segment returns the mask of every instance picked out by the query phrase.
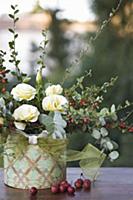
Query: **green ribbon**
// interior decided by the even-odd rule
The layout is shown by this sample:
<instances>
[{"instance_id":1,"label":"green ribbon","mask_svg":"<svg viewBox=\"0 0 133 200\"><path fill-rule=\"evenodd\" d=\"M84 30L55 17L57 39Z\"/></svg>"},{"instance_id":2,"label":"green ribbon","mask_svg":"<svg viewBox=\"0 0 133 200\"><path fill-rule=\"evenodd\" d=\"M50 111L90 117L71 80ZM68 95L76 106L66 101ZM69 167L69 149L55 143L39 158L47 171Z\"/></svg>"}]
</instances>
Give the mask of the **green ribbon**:
<instances>
[{"instance_id":1,"label":"green ribbon","mask_svg":"<svg viewBox=\"0 0 133 200\"><path fill-rule=\"evenodd\" d=\"M61 139L43 138L38 138L38 143L37 145L46 153L47 153L55 158L56 160L66 162L79 161L79 164L84 174L92 180L95 180L97 176L99 169L101 166L106 156L106 155L99 150L91 144L87 144L83 150L79 151L67 149L68 140L66 139L63 140ZM5 150L12 149L13 152L15 152L14 158L18 159L20 157L25 153L28 146L29 145L28 140L25 136L18 134L12 134L8 136L7 141L4 146Z\"/></svg>"}]
</instances>

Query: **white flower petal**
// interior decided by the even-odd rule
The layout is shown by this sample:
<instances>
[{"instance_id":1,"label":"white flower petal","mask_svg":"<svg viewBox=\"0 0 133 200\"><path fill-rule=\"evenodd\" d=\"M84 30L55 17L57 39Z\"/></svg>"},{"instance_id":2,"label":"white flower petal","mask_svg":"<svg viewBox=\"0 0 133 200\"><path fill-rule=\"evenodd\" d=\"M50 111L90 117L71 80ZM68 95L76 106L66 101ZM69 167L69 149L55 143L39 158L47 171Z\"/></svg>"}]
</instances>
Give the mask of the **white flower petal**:
<instances>
[{"instance_id":1,"label":"white flower petal","mask_svg":"<svg viewBox=\"0 0 133 200\"><path fill-rule=\"evenodd\" d=\"M53 85L48 87L45 92L46 94L46 96L53 95L58 95L62 93L63 91L63 87L62 89L61 85L57 84L59 85Z\"/></svg>"},{"instance_id":2,"label":"white flower petal","mask_svg":"<svg viewBox=\"0 0 133 200\"><path fill-rule=\"evenodd\" d=\"M60 95L50 95L52 96L48 96L44 98L42 102L42 106L45 111L62 111L65 109L63 108L67 103L68 105L68 102L66 98L64 96Z\"/></svg>"},{"instance_id":3,"label":"white flower petal","mask_svg":"<svg viewBox=\"0 0 133 200\"><path fill-rule=\"evenodd\" d=\"M13 116L17 122L18 121L21 122L21 121L30 122L35 122L37 121L40 114L40 113L37 108L37 107L31 105L25 104L22 105L16 109L15 110L13 114Z\"/></svg>"},{"instance_id":4,"label":"white flower petal","mask_svg":"<svg viewBox=\"0 0 133 200\"><path fill-rule=\"evenodd\" d=\"M34 98L36 94L36 89L30 85L25 83L20 83L22 84L18 84L17 86L12 89L11 94L12 94L14 99L18 101L26 100L28 101L34 99Z\"/></svg>"},{"instance_id":5,"label":"white flower petal","mask_svg":"<svg viewBox=\"0 0 133 200\"><path fill-rule=\"evenodd\" d=\"M16 128L20 130L25 130L26 126L26 123L18 122L14 122Z\"/></svg>"}]
</instances>

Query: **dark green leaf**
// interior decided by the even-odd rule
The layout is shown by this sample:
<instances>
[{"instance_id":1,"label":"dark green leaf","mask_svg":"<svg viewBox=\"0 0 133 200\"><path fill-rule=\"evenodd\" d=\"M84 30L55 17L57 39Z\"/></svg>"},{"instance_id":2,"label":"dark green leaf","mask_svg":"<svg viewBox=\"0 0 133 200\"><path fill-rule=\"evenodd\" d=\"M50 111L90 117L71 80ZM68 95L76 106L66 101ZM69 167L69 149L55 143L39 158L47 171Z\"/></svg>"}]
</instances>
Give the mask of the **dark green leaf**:
<instances>
[{"instance_id":1,"label":"dark green leaf","mask_svg":"<svg viewBox=\"0 0 133 200\"><path fill-rule=\"evenodd\" d=\"M13 60L9 60L9 62L13 63L15 61Z\"/></svg>"},{"instance_id":2,"label":"dark green leaf","mask_svg":"<svg viewBox=\"0 0 133 200\"><path fill-rule=\"evenodd\" d=\"M15 9L15 8L12 4L11 7L14 11Z\"/></svg>"},{"instance_id":3,"label":"dark green leaf","mask_svg":"<svg viewBox=\"0 0 133 200\"><path fill-rule=\"evenodd\" d=\"M14 30L9 28L8 30L12 33L14 33Z\"/></svg>"},{"instance_id":4,"label":"dark green leaf","mask_svg":"<svg viewBox=\"0 0 133 200\"><path fill-rule=\"evenodd\" d=\"M20 19L18 17L14 20L16 22Z\"/></svg>"},{"instance_id":5,"label":"dark green leaf","mask_svg":"<svg viewBox=\"0 0 133 200\"><path fill-rule=\"evenodd\" d=\"M16 76L18 74L16 72L12 71L11 74Z\"/></svg>"},{"instance_id":6,"label":"dark green leaf","mask_svg":"<svg viewBox=\"0 0 133 200\"><path fill-rule=\"evenodd\" d=\"M16 63L17 66L20 62L20 60L17 60Z\"/></svg>"},{"instance_id":7,"label":"dark green leaf","mask_svg":"<svg viewBox=\"0 0 133 200\"><path fill-rule=\"evenodd\" d=\"M18 34L15 34L15 38L19 37L18 36Z\"/></svg>"},{"instance_id":8,"label":"dark green leaf","mask_svg":"<svg viewBox=\"0 0 133 200\"><path fill-rule=\"evenodd\" d=\"M17 14L19 12L18 8L17 11L16 9L14 13Z\"/></svg>"},{"instance_id":9,"label":"dark green leaf","mask_svg":"<svg viewBox=\"0 0 133 200\"><path fill-rule=\"evenodd\" d=\"M10 14L9 15L10 18L14 19L14 15Z\"/></svg>"}]
</instances>

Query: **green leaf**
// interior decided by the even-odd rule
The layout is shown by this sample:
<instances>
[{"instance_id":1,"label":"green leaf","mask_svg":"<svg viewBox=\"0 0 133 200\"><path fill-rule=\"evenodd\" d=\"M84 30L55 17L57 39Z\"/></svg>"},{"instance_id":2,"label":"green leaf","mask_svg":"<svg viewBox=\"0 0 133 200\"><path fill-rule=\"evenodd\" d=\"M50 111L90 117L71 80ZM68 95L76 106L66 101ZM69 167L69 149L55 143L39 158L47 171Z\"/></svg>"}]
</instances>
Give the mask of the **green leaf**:
<instances>
[{"instance_id":1,"label":"green leaf","mask_svg":"<svg viewBox=\"0 0 133 200\"><path fill-rule=\"evenodd\" d=\"M14 20L16 22L20 19L18 17Z\"/></svg>"},{"instance_id":2,"label":"green leaf","mask_svg":"<svg viewBox=\"0 0 133 200\"><path fill-rule=\"evenodd\" d=\"M54 125L53 118L45 114L41 114L39 117L39 120L41 124L45 125L47 131L51 134L54 132Z\"/></svg>"},{"instance_id":3,"label":"green leaf","mask_svg":"<svg viewBox=\"0 0 133 200\"><path fill-rule=\"evenodd\" d=\"M15 38L19 37L18 36L18 34L15 34Z\"/></svg>"},{"instance_id":4,"label":"green leaf","mask_svg":"<svg viewBox=\"0 0 133 200\"><path fill-rule=\"evenodd\" d=\"M12 4L11 7L14 11L15 9L15 8Z\"/></svg>"},{"instance_id":5,"label":"green leaf","mask_svg":"<svg viewBox=\"0 0 133 200\"><path fill-rule=\"evenodd\" d=\"M10 18L14 19L14 15L10 14L9 15Z\"/></svg>"},{"instance_id":6,"label":"green leaf","mask_svg":"<svg viewBox=\"0 0 133 200\"><path fill-rule=\"evenodd\" d=\"M14 33L14 30L9 28L8 30L12 33Z\"/></svg>"},{"instance_id":7,"label":"green leaf","mask_svg":"<svg viewBox=\"0 0 133 200\"><path fill-rule=\"evenodd\" d=\"M31 79L31 77L26 77L23 79L23 83L28 83Z\"/></svg>"},{"instance_id":8,"label":"green leaf","mask_svg":"<svg viewBox=\"0 0 133 200\"><path fill-rule=\"evenodd\" d=\"M17 66L20 62L20 60L17 60L16 62Z\"/></svg>"},{"instance_id":9,"label":"green leaf","mask_svg":"<svg viewBox=\"0 0 133 200\"><path fill-rule=\"evenodd\" d=\"M19 12L18 8L17 11L16 9L14 13L17 14Z\"/></svg>"}]
</instances>

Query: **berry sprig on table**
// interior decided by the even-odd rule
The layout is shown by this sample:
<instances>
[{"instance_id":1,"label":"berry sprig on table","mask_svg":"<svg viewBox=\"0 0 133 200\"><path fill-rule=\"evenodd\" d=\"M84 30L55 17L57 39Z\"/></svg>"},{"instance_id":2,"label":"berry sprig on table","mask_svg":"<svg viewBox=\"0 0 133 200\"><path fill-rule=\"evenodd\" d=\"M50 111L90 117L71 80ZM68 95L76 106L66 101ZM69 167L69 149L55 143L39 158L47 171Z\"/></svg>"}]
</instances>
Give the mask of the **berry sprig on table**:
<instances>
[{"instance_id":1,"label":"berry sprig on table","mask_svg":"<svg viewBox=\"0 0 133 200\"><path fill-rule=\"evenodd\" d=\"M89 179L85 179L83 175L81 173L81 177L76 180L75 179L74 186L67 181L68 180L63 180L59 183L57 184L53 184L50 189L50 190L52 194L67 193L69 195L73 195L71 196L75 195L76 190L83 189L86 191L90 191L91 187L91 181ZM29 192L30 192L30 195L33 196L37 194L38 192L37 188L33 187L32 187Z\"/></svg>"}]
</instances>

